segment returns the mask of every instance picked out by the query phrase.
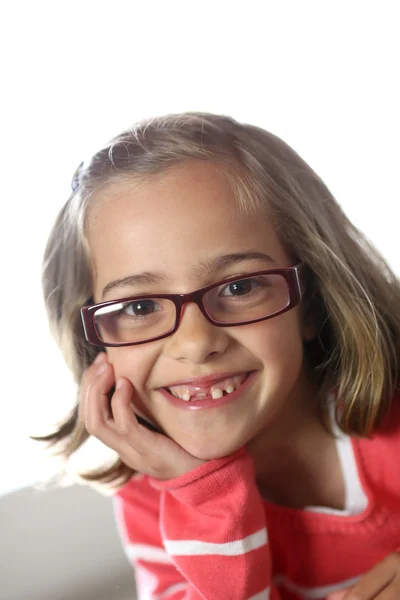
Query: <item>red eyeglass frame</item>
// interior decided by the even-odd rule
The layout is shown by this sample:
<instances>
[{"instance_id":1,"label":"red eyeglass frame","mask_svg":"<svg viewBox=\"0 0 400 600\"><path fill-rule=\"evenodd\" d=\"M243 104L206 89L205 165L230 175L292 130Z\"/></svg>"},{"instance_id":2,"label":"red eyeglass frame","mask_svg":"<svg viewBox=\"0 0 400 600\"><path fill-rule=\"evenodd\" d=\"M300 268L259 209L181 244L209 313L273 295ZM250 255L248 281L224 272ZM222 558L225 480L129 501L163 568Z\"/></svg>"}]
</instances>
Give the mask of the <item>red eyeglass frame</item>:
<instances>
[{"instance_id":1,"label":"red eyeglass frame","mask_svg":"<svg viewBox=\"0 0 400 600\"><path fill-rule=\"evenodd\" d=\"M116 300L112 300L92 305L88 305L80 309L81 318L86 339L92 345L104 347L118 347L138 345L151 342L165 338L171 335L178 329L181 319L183 306L190 302L196 303L200 310L209 323L219 327L232 327L250 324L270 319L286 312L298 305L304 295L305 288L303 278L305 267L303 262L290 267L252 272L241 276L234 276L206 286L187 294L149 294L124 298ZM249 321L229 322L220 322L213 320L207 312L203 304L203 296L212 289L231 282L267 274L275 274L283 276L287 282L289 293L289 303L285 308L271 315ZM94 313L98 309L123 302L130 302L136 300L163 298L172 301L176 309L176 318L174 326L167 332L159 336L144 341L123 343L108 343L103 341L98 334L94 320Z\"/></svg>"}]
</instances>

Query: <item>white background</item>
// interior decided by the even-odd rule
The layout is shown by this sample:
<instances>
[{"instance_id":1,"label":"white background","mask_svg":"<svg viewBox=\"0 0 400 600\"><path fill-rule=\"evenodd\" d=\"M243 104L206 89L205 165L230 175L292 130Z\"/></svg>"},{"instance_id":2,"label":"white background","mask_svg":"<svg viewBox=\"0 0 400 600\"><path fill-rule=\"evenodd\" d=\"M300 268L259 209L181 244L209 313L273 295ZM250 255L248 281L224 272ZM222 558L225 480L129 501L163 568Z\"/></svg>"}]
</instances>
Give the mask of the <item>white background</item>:
<instances>
[{"instance_id":1,"label":"white background","mask_svg":"<svg viewBox=\"0 0 400 600\"><path fill-rule=\"evenodd\" d=\"M267 128L292 145L324 179L352 220L375 242L396 271L400 274L399 227L399 62L400 55L398 1L257 1L235 2L120 1L14 2L0 9L1 89L0 93L1 227L0 330L2 334L0 452L2 456L0 494L34 481L42 471L37 446L27 440L27 434L41 434L73 404L73 387L57 350L48 333L41 299L40 278L41 258L52 222L68 195L70 180L78 164L101 144L138 119L165 113L192 110L220 112Z\"/></svg>"}]
</instances>

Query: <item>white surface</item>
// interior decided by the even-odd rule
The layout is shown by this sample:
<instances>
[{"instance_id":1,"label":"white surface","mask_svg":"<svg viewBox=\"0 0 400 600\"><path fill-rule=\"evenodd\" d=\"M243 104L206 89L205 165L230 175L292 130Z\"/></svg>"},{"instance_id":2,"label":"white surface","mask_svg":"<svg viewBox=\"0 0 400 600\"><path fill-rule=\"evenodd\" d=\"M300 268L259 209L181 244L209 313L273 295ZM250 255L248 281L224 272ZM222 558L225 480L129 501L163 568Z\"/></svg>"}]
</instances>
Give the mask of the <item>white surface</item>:
<instances>
[{"instance_id":1,"label":"white surface","mask_svg":"<svg viewBox=\"0 0 400 600\"><path fill-rule=\"evenodd\" d=\"M116 529L112 509L111 500L86 487L75 486L44 492L27 488L0 498L0 600L136 600L134 572L125 555Z\"/></svg>"},{"instance_id":2,"label":"white surface","mask_svg":"<svg viewBox=\"0 0 400 600\"><path fill-rule=\"evenodd\" d=\"M0 442L4 465L0 493L24 485L36 477L37 458L26 440L26 433L41 433L45 424L61 417L74 400L69 380L48 336L41 302L40 265L43 249L53 219L67 197L71 176L82 159L112 136L141 117L184 110L201 110L226 113L269 129L290 143L323 178L352 218L370 236L400 273L398 170L399 108L398 65L399 48L397 2L236 2L140 2L71 1L67 3L39 2L9 2L1 9L2 103L1 119L2 211L0 308L2 312L2 418L0 422Z\"/></svg>"}]
</instances>

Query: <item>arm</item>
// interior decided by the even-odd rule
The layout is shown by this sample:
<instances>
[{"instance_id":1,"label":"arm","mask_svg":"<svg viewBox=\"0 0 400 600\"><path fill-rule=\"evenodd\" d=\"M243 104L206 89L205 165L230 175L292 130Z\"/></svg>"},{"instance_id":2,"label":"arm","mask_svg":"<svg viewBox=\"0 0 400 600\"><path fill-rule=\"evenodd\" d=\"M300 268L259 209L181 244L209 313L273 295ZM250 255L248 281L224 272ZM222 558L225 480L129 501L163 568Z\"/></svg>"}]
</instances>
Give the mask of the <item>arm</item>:
<instances>
[{"instance_id":1,"label":"arm","mask_svg":"<svg viewBox=\"0 0 400 600\"><path fill-rule=\"evenodd\" d=\"M176 568L171 558L164 549L159 529L159 514L160 494L150 486L148 478L138 475L113 498L115 516L125 552L130 563L134 566L138 600L180 600L186 597L195 600L202 598L202 596L186 596L188 585Z\"/></svg>"},{"instance_id":2,"label":"arm","mask_svg":"<svg viewBox=\"0 0 400 600\"><path fill-rule=\"evenodd\" d=\"M243 449L228 457L210 461L185 474L172 480L162 481L146 477L133 482L118 492L116 500L116 513L127 554L136 566L139 600L215 600L225 598L232 600L278 600L279 596L271 586L271 564L263 506L255 483L251 459Z\"/></svg>"}]
</instances>

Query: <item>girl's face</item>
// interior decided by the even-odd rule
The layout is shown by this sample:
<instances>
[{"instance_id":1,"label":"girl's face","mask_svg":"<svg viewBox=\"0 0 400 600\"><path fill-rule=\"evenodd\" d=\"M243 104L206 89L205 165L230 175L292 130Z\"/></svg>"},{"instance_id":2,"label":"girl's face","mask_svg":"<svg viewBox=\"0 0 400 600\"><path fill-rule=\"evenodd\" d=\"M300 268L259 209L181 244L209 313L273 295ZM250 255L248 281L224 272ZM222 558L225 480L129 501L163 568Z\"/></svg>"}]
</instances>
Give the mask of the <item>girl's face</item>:
<instances>
[{"instance_id":1,"label":"girl's face","mask_svg":"<svg viewBox=\"0 0 400 600\"><path fill-rule=\"evenodd\" d=\"M307 404L309 389L303 366L303 340L311 336L303 327L299 306L279 316L263 322L236 327L217 327L208 322L195 304L186 304L178 330L168 338L140 345L106 349L108 357L114 368L116 378L122 375L131 381L137 395L134 402L139 412L148 417L189 453L199 458L208 459L228 455L257 437L276 436L297 423ZM145 181L114 185L98 194L89 214L88 225L88 239L93 261L96 302L152 293L187 293L223 279L265 269L289 266L293 264L263 213L245 215L241 214L227 178L209 162L187 161ZM188 379L225 373L233 374L254 371L255 375L250 386L244 389L233 402L198 410L187 410L184 400L181 407L170 403L159 389ZM138 283L122 287L115 287L103 296L102 291L109 282L139 273L155 273L159 279L158 283ZM266 258L245 258L218 268L201 268L227 255L251 252L265 253Z\"/></svg>"}]
</instances>

